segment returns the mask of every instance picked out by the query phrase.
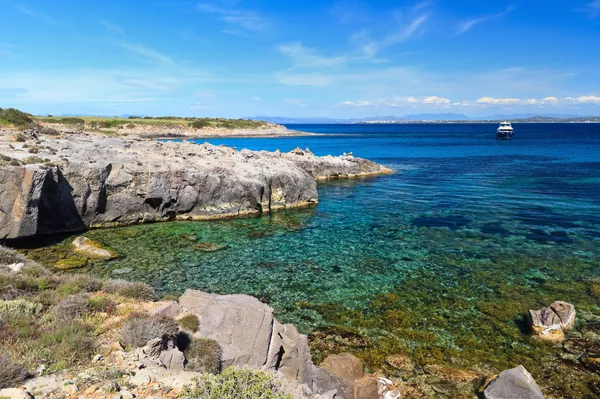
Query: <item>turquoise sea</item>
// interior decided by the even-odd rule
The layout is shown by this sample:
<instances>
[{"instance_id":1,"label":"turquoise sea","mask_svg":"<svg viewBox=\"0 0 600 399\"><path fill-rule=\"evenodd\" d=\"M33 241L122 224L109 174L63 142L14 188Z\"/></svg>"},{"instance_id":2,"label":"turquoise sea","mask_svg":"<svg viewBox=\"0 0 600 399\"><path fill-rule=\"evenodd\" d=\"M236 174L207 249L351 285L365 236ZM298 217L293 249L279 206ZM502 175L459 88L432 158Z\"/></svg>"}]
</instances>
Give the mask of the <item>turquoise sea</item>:
<instances>
[{"instance_id":1,"label":"turquoise sea","mask_svg":"<svg viewBox=\"0 0 600 399\"><path fill-rule=\"evenodd\" d=\"M330 352L349 351L363 358L369 370L402 377L411 385L442 383L431 370L441 365L486 376L523 363L551 397L579 398L600 396L599 376L561 346L542 345L531 340L527 332L525 313L560 299L576 304L579 323L571 338L585 342L600 352L600 177L600 124L516 124L514 141L495 141L496 124L416 124L412 125L294 125L289 128L325 135L303 137L199 140L243 149L289 151L298 146L320 155L350 152L393 168L396 174L362 180L336 181L320 185L318 207L277 213L259 218L208 222L177 222L92 231L84 234L117 250L123 258L108 263L97 262L85 270L95 274L149 282L164 294L177 294L189 287L217 293L247 293L272 305L281 321L295 323L303 333L310 333L315 362ZM441 397L470 397L463 380L443 383ZM390 355L407 355L416 369L406 375L385 362ZM206 253L206 247L220 250Z\"/></svg>"}]
</instances>

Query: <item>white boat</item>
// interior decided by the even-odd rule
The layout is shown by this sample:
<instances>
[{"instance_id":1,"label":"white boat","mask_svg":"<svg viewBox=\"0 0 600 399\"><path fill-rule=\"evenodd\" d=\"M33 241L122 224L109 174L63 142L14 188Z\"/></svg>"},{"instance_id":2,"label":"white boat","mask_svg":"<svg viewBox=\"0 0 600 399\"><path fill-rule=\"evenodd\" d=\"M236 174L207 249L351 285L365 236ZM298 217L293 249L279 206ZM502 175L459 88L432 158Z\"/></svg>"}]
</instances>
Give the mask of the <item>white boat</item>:
<instances>
[{"instance_id":1,"label":"white boat","mask_svg":"<svg viewBox=\"0 0 600 399\"><path fill-rule=\"evenodd\" d=\"M514 131L511 122L502 122L497 130L497 133L496 138L500 140L511 140L513 136Z\"/></svg>"}]
</instances>

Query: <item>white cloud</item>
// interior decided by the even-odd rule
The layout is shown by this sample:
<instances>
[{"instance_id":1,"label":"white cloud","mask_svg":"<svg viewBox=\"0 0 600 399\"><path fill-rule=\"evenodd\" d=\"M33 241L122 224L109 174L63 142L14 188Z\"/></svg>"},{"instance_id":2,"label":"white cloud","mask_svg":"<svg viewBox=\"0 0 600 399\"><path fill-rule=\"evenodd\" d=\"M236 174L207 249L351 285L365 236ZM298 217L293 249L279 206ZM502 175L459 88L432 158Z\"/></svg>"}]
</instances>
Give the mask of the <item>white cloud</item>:
<instances>
[{"instance_id":1,"label":"white cloud","mask_svg":"<svg viewBox=\"0 0 600 399\"><path fill-rule=\"evenodd\" d=\"M588 13L591 18L594 18L600 15L600 0L595 0L585 5L587 6L580 9L576 10L577 11Z\"/></svg>"},{"instance_id":2,"label":"white cloud","mask_svg":"<svg viewBox=\"0 0 600 399\"><path fill-rule=\"evenodd\" d=\"M173 79L163 80L157 80L126 76L120 76L115 79L121 84L132 87L156 91L167 91L175 89L174 85L177 81Z\"/></svg>"},{"instance_id":3,"label":"white cloud","mask_svg":"<svg viewBox=\"0 0 600 399\"><path fill-rule=\"evenodd\" d=\"M521 105L524 106L572 105L591 104L600 105L600 96L588 95L577 97L567 97L560 99L554 96L551 96L540 99L530 98L523 99L513 98L504 98L482 97L474 101L466 100L453 102L448 98L436 96L416 97L411 96L407 97L393 97L372 101L364 100L343 102L338 106L351 107L365 107L369 106L378 107L389 107L391 108L425 106L437 108L460 107L496 107Z\"/></svg>"},{"instance_id":4,"label":"white cloud","mask_svg":"<svg viewBox=\"0 0 600 399\"><path fill-rule=\"evenodd\" d=\"M249 31L262 31L270 28L270 23L268 19L256 11L252 10L223 6L218 6L214 4L201 2L197 5L197 9L201 12L218 15L222 21L230 25L236 26ZM228 32L232 32L229 29Z\"/></svg>"},{"instance_id":5,"label":"white cloud","mask_svg":"<svg viewBox=\"0 0 600 399\"><path fill-rule=\"evenodd\" d=\"M343 56L326 57L319 54L314 50L306 47L300 42L292 42L294 43L282 44L277 47L280 52L292 59L296 67L318 68L323 67L332 67L342 65L349 61L350 58Z\"/></svg>"},{"instance_id":6,"label":"white cloud","mask_svg":"<svg viewBox=\"0 0 600 399\"><path fill-rule=\"evenodd\" d=\"M592 95L589 95L585 96L581 96L576 98L568 97L567 96L566 100L572 103L581 104L600 104L600 97L598 96Z\"/></svg>"},{"instance_id":7,"label":"white cloud","mask_svg":"<svg viewBox=\"0 0 600 399\"><path fill-rule=\"evenodd\" d=\"M514 98L499 98L487 97L483 97L476 100L475 103L479 104L494 105L506 105L517 104L521 102L521 100Z\"/></svg>"},{"instance_id":8,"label":"white cloud","mask_svg":"<svg viewBox=\"0 0 600 399\"><path fill-rule=\"evenodd\" d=\"M558 104L559 101L557 97L551 96L550 96L542 99L541 102L543 104Z\"/></svg>"},{"instance_id":9,"label":"white cloud","mask_svg":"<svg viewBox=\"0 0 600 399\"><path fill-rule=\"evenodd\" d=\"M173 60L169 57L155 50L140 44L129 43L123 42L119 42L118 45L125 49L146 59L151 61L155 61L166 64L173 64Z\"/></svg>"},{"instance_id":10,"label":"white cloud","mask_svg":"<svg viewBox=\"0 0 600 399\"><path fill-rule=\"evenodd\" d=\"M104 28L110 32L121 36L125 36L126 34L124 30L119 26L107 20L101 20L100 23Z\"/></svg>"},{"instance_id":11,"label":"white cloud","mask_svg":"<svg viewBox=\"0 0 600 399\"><path fill-rule=\"evenodd\" d=\"M419 32L422 28L426 21L430 18L430 14L425 14L419 16L410 22L404 25L397 31L389 35L382 40L381 45L382 47L386 47L394 45L406 41Z\"/></svg>"},{"instance_id":12,"label":"white cloud","mask_svg":"<svg viewBox=\"0 0 600 399\"><path fill-rule=\"evenodd\" d=\"M477 17L471 19L460 23L457 31L457 35L460 35L468 31L476 25L481 23L500 18L508 14L513 11L516 7L514 5L510 5L508 8L501 12L495 13L495 14Z\"/></svg>"},{"instance_id":13,"label":"white cloud","mask_svg":"<svg viewBox=\"0 0 600 399\"><path fill-rule=\"evenodd\" d=\"M197 103L191 106L190 107L191 110L203 110L211 109L215 108L211 105L209 105Z\"/></svg>"},{"instance_id":14,"label":"white cloud","mask_svg":"<svg viewBox=\"0 0 600 399\"><path fill-rule=\"evenodd\" d=\"M424 103L422 104L449 104L450 102L450 100L449 99L436 96L432 96L428 97L425 97L422 102Z\"/></svg>"},{"instance_id":15,"label":"white cloud","mask_svg":"<svg viewBox=\"0 0 600 399\"><path fill-rule=\"evenodd\" d=\"M51 16L45 13L39 11L35 11L28 8L22 5L18 4L14 4L14 8L18 11L19 11L25 14L43 21L44 22L53 25L58 25L58 22Z\"/></svg>"}]
</instances>

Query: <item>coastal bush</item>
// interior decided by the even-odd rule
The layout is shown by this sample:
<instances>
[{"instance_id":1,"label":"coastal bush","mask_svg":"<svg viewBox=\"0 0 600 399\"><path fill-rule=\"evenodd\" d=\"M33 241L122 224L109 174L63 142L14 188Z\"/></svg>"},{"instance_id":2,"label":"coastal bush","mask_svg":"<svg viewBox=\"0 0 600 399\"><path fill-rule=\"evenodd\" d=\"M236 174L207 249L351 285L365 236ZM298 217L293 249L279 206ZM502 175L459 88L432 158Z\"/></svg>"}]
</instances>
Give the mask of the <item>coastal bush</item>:
<instances>
[{"instance_id":1,"label":"coastal bush","mask_svg":"<svg viewBox=\"0 0 600 399\"><path fill-rule=\"evenodd\" d=\"M174 337L178 330L178 325L173 319L159 316L152 316L145 314L136 314L131 317L122 328L120 332L121 340L121 344L127 348L135 348L145 346L148 341L157 338L167 338Z\"/></svg>"},{"instance_id":2,"label":"coastal bush","mask_svg":"<svg viewBox=\"0 0 600 399\"><path fill-rule=\"evenodd\" d=\"M79 295L69 295L64 298L53 308L52 312L58 321L67 321L83 317L89 314L90 311L88 305L88 301L86 297Z\"/></svg>"},{"instance_id":3,"label":"coastal bush","mask_svg":"<svg viewBox=\"0 0 600 399\"><path fill-rule=\"evenodd\" d=\"M20 254L16 251L12 249L0 245L0 265L11 265L17 263L27 263L30 261L26 257Z\"/></svg>"},{"instance_id":4,"label":"coastal bush","mask_svg":"<svg viewBox=\"0 0 600 399\"><path fill-rule=\"evenodd\" d=\"M193 339L188 347L184 351L188 364L186 365L186 369L197 372L204 372L214 374L221 372L222 349L218 343L211 339L199 338L197 339Z\"/></svg>"},{"instance_id":5,"label":"coastal bush","mask_svg":"<svg viewBox=\"0 0 600 399\"><path fill-rule=\"evenodd\" d=\"M41 158L36 156L32 156L22 160L22 162L24 165L28 165L33 164L43 163L45 161Z\"/></svg>"},{"instance_id":6,"label":"coastal bush","mask_svg":"<svg viewBox=\"0 0 600 399\"><path fill-rule=\"evenodd\" d=\"M178 320L179 325L183 328L190 331L195 332L197 332L199 327L199 322L198 317L192 314L190 314L185 316Z\"/></svg>"},{"instance_id":7,"label":"coastal bush","mask_svg":"<svg viewBox=\"0 0 600 399\"><path fill-rule=\"evenodd\" d=\"M33 122L31 115L18 110L13 108L4 109L0 108L0 119L5 121L16 126L27 126L28 124Z\"/></svg>"},{"instance_id":8,"label":"coastal bush","mask_svg":"<svg viewBox=\"0 0 600 399\"><path fill-rule=\"evenodd\" d=\"M93 312L101 312L111 314L116 310L117 304L113 300L106 296L102 295L94 296L87 299L88 304L88 308Z\"/></svg>"},{"instance_id":9,"label":"coastal bush","mask_svg":"<svg viewBox=\"0 0 600 399\"><path fill-rule=\"evenodd\" d=\"M96 347L96 343L93 333L92 327L86 323L76 319L69 322L57 322L45 327L38 340L34 341L38 355L47 359L49 366L48 372L54 372L59 371L88 362L94 354Z\"/></svg>"},{"instance_id":10,"label":"coastal bush","mask_svg":"<svg viewBox=\"0 0 600 399\"><path fill-rule=\"evenodd\" d=\"M201 129L205 127L210 127L211 125L211 123L205 120L197 120L195 121L190 123L189 126L195 129Z\"/></svg>"},{"instance_id":11,"label":"coastal bush","mask_svg":"<svg viewBox=\"0 0 600 399\"><path fill-rule=\"evenodd\" d=\"M21 365L15 363L11 361L8 357L4 355L0 355L0 389L9 388L18 386L28 378L30 377L30 373Z\"/></svg>"},{"instance_id":12,"label":"coastal bush","mask_svg":"<svg viewBox=\"0 0 600 399\"><path fill-rule=\"evenodd\" d=\"M151 301L156 299L156 294L154 289L146 283L138 282L130 282L123 280L108 280L102 285L102 290L107 293L120 295L128 298Z\"/></svg>"},{"instance_id":13,"label":"coastal bush","mask_svg":"<svg viewBox=\"0 0 600 399\"><path fill-rule=\"evenodd\" d=\"M194 385L185 387L180 396L181 399L292 399L292 395L283 391L281 384L272 377L264 372L245 368L240 368L230 367L221 374L217 375L205 374L194 380Z\"/></svg>"},{"instance_id":14,"label":"coastal bush","mask_svg":"<svg viewBox=\"0 0 600 399\"><path fill-rule=\"evenodd\" d=\"M0 313L7 315L13 315L17 316L22 315L32 315L40 313L42 310L42 306L41 304L28 301L22 298L11 300L0 300Z\"/></svg>"},{"instance_id":15,"label":"coastal bush","mask_svg":"<svg viewBox=\"0 0 600 399\"><path fill-rule=\"evenodd\" d=\"M18 142L26 142L27 138L24 134L20 133L16 135L16 139L14 139Z\"/></svg>"}]
</instances>

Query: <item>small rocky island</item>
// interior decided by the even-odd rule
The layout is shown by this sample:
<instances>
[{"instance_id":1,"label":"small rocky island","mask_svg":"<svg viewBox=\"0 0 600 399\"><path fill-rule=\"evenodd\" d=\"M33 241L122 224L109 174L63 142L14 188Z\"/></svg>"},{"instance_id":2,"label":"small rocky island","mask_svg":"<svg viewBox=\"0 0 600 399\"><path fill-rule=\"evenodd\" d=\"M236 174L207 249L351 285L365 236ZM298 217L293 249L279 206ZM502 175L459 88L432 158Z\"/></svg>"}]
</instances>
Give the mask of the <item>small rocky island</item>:
<instances>
[{"instance_id":1,"label":"small rocky island","mask_svg":"<svg viewBox=\"0 0 600 399\"><path fill-rule=\"evenodd\" d=\"M0 179L3 183L0 192L0 239L15 239L66 232L82 231L86 228L172 220L200 220L257 215L266 212L315 204L318 200L317 181L389 174L391 169L351 155L316 157L308 150L297 149L289 153L241 150L204 143L157 141L137 136L117 137L79 132L45 134L43 129L31 129L24 132L0 130Z\"/></svg>"}]
</instances>

